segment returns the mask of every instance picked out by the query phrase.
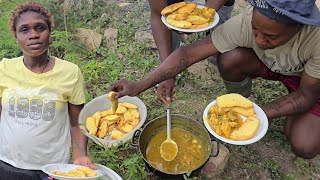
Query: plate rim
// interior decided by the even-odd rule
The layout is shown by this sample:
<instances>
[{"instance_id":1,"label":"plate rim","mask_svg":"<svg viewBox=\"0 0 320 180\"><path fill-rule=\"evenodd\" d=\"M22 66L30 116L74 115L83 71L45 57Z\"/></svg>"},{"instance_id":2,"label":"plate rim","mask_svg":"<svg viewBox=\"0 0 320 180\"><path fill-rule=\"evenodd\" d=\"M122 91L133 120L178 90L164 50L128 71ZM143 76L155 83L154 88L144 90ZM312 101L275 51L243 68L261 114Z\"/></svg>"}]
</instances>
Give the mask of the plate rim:
<instances>
[{"instance_id":1,"label":"plate rim","mask_svg":"<svg viewBox=\"0 0 320 180\"><path fill-rule=\"evenodd\" d=\"M265 113L261 108L261 107L256 104L257 103L252 102L254 107L255 108L259 109L262 113L263 111L263 118L259 118L260 121L263 121L263 123L265 123L264 129L262 129L262 134L261 132L259 136L256 136L248 140L238 141L225 138L217 134L210 126L208 122L208 114L209 110L212 106L216 104L216 100L214 100L207 105L203 113L203 118L204 124L206 128L209 132L211 134L216 138L220 140L229 144L238 145L247 145L252 144L258 141L264 137L267 132L269 126L268 119ZM262 122L260 122L261 125Z\"/></svg>"},{"instance_id":2,"label":"plate rim","mask_svg":"<svg viewBox=\"0 0 320 180\"><path fill-rule=\"evenodd\" d=\"M216 26L219 22L220 21L220 17L217 11L216 10L215 15L213 21L210 22L212 23L208 26L200 29L183 29L175 27L171 25L166 22L166 16L162 15L161 17L161 21L168 27L177 31L181 32L192 33L201 32L211 29ZM197 8L201 8L201 9L205 7L206 6L201 5L197 5Z\"/></svg>"}]
</instances>

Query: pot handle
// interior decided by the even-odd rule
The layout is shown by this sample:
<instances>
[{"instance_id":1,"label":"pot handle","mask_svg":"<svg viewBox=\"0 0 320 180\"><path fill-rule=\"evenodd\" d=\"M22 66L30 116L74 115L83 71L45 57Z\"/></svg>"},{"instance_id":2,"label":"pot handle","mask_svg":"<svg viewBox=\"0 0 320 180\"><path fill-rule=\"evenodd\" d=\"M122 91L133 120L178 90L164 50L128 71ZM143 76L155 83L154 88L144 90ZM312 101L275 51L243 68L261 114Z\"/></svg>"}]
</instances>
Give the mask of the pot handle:
<instances>
[{"instance_id":1,"label":"pot handle","mask_svg":"<svg viewBox=\"0 0 320 180\"><path fill-rule=\"evenodd\" d=\"M139 130L138 128L134 133L132 137L132 143L131 141L132 146L133 146L137 147L138 145L138 143L137 139L139 136L141 132L140 128Z\"/></svg>"},{"instance_id":2,"label":"pot handle","mask_svg":"<svg viewBox=\"0 0 320 180\"><path fill-rule=\"evenodd\" d=\"M220 145L219 140L211 138L211 147L214 146L213 143L213 141L215 141L217 145L216 148L217 149L215 154L214 155L211 151L210 157L217 157L219 154L220 149Z\"/></svg>"}]
</instances>

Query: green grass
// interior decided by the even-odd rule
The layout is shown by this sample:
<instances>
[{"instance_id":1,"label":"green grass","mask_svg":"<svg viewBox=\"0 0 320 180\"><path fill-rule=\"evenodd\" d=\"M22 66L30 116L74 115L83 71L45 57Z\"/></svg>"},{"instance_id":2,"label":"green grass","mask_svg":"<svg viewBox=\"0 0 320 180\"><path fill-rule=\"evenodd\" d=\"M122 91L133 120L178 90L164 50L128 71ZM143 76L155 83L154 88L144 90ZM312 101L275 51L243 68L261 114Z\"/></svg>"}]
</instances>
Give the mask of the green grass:
<instances>
[{"instance_id":1,"label":"green grass","mask_svg":"<svg viewBox=\"0 0 320 180\"><path fill-rule=\"evenodd\" d=\"M95 97L104 94L111 83L120 78L126 78L132 80L142 79L149 71L159 65L157 52L151 49L144 44L134 41L134 33L138 30L147 28L149 19L148 12L145 8L145 0L134 3L134 9L126 9L118 7L115 3L104 6L102 0L94 0L94 6L84 3L80 6L76 6L65 14L67 18L64 22L63 4L55 3L49 0L38 0L46 5L53 14L56 22L56 27L52 34L53 41L50 48L50 54L77 64L81 69L85 79L87 102ZM280 149L285 151L285 155L293 155L283 133L284 118L271 121L266 135L257 145L243 146L234 146L223 143L229 149L231 153L226 170L216 179L261 179L257 172L265 174L272 179L282 179L293 180L299 175L309 178L314 173L320 173L320 165L299 159L293 160L288 164L296 171L282 171L287 164L282 164L279 159L263 158L257 146L266 145L271 154L274 149ZM200 74L193 74L187 70L177 76L176 100L173 104L174 113L182 114L201 121L204 108L217 96L227 93L217 72L211 71L212 78L210 82L202 80ZM90 141L88 146L90 155L96 163L103 164L116 171L124 179L158 179L146 169L142 156L136 148L131 146L130 142L124 143L117 147L101 147ZM118 44L114 50L101 47L95 50L87 50L79 43L74 35L78 27L97 29L101 34L108 26L119 30ZM9 33L7 24L11 9L17 4L24 1L2 0L0 10L2 17L0 21L0 58L17 56L21 53L15 42L14 38ZM253 81L253 92L250 98L258 104L263 105L288 92L280 82L265 81L259 78ZM154 92L150 89L139 95L148 108L147 122L157 117L165 115L165 107L161 102L157 101ZM192 43L205 36L200 33L191 36L186 40L186 44ZM197 179L204 179L200 175Z\"/></svg>"}]
</instances>

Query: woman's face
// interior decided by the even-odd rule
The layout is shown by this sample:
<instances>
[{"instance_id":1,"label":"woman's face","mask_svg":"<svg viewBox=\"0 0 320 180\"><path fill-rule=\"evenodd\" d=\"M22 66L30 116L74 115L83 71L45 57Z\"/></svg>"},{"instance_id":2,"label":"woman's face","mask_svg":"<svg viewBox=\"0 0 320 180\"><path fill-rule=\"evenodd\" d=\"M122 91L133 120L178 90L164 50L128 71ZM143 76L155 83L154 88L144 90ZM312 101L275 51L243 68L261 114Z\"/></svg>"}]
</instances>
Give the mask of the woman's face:
<instances>
[{"instance_id":1,"label":"woman's face","mask_svg":"<svg viewBox=\"0 0 320 180\"><path fill-rule=\"evenodd\" d=\"M47 52L48 46L49 48L50 32L47 22L44 16L36 12L31 11L21 14L20 16L17 20L16 25L16 39L18 43L19 46L25 55L32 57L37 57Z\"/></svg>"}]
</instances>

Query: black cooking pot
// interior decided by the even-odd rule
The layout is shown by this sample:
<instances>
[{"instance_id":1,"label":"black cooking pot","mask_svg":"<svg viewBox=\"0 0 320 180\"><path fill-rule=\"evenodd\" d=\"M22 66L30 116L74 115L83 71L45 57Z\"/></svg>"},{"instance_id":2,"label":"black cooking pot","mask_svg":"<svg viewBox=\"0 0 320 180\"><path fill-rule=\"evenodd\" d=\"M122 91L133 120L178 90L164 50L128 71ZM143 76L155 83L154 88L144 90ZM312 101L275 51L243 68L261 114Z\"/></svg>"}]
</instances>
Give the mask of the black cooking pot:
<instances>
[{"instance_id":1,"label":"black cooking pot","mask_svg":"<svg viewBox=\"0 0 320 180\"><path fill-rule=\"evenodd\" d=\"M143 156L145 162L150 171L157 175L161 178L170 179L183 179L183 175L190 177L196 176L201 170L209 159L211 157L216 157L219 153L219 141L211 139L209 134L207 130L197 121L185 116L173 114L171 120L172 118L172 129L181 129L187 131L191 133L199 139L203 145L205 153L205 157L203 163L198 167L194 169L190 172L185 172L178 174L172 174L165 172L163 172L150 164L146 158L146 150L149 142L155 135L161 131L166 130L166 122L167 124L166 116L162 116L155 119L146 124L144 128L136 130L133 135L132 140L132 145L138 147L140 152ZM212 141L217 141L217 148L214 154L211 151Z\"/></svg>"}]
</instances>

